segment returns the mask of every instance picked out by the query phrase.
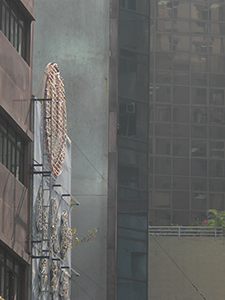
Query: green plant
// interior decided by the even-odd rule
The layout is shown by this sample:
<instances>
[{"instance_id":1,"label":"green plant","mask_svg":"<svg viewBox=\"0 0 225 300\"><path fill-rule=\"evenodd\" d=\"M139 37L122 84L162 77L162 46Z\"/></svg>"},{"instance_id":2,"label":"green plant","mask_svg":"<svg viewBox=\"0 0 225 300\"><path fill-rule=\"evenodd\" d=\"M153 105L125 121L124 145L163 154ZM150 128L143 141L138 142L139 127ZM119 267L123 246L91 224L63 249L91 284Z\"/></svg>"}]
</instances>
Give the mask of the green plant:
<instances>
[{"instance_id":1,"label":"green plant","mask_svg":"<svg viewBox=\"0 0 225 300\"><path fill-rule=\"evenodd\" d=\"M207 226L216 227L225 227L225 211L218 211L215 209L211 209L207 211L207 218L203 223L203 225Z\"/></svg>"},{"instance_id":2,"label":"green plant","mask_svg":"<svg viewBox=\"0 0 225 300\"><path fill-rule=\"evenodd\" d=\"M79 235L77 232L76 228L72 228L71 230L72 234L72 247L74 247L80 243L84 243L89 241L93 239L95 236L96 238L97 229L93 228L89 230L88 229L88 234L86 235Z\"/></svg>"}]
</instances>

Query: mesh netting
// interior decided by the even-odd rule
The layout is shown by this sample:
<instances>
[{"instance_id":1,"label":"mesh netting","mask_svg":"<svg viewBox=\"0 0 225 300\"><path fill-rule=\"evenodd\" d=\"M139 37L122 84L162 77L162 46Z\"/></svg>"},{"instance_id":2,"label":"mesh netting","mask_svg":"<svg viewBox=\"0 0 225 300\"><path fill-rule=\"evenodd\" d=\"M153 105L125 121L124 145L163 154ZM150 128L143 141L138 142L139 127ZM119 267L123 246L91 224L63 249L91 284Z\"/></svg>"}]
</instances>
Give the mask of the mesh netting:
<instances>
[{"instance_id":1,"label":"mesh netting","mask_svg":"<svg viewBox=\"0 0 225 300\"><path fill-rule=\"evenodd\" d=\"M55 63L49 63L46 67L45 71L46 77L44 88L44 99L53 99L50 101L44 101L44 126L45 140L48 157L48 162L51 167L52 173L57 176L61 173L65 157L66 139L67 126L66 117L66 106L64 85L61 77L59 71L58 65Z\"/></svg>"}]
</instances>

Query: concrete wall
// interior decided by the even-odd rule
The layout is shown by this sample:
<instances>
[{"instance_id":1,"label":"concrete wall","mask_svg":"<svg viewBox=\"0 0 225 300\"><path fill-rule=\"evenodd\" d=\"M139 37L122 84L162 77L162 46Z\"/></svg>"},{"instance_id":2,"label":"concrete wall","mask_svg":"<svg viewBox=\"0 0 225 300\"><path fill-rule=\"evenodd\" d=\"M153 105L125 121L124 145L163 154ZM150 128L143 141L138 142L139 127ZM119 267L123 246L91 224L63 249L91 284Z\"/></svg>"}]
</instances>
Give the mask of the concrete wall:
<instances>
[{"instance_id":1,"label":"concrete wall","mask_svg":"<svg viewBox=\"0 0 225 300\"><path fill-rule=\"evenodd\" d=\"M27 131L30 127L30 109L31 87L31 79L32 71L30 67L21 57L13 46L4 35L0 30L0 55L1 59L0 66L0 88L1 94L0 105L1 109L8 113L21 128L25 133L29 135Z\"/></svg>"},{"instance_id":2,"label":"concrete wall","mask_svg":"<svg viewBox=\"0 0 225 300\"><path fill-rule=\"evenodd\" d=\"M0 240L12 249L27 262L30 262L28 245L29 235L29 205L28 201L29 194L28 190L29 184L29 179L28 168L30 169L29 141L32 140L33 136L30 130L30 112L32 68L25 61L5 36L0 30L0 55L1 59L0 64L0 90L1 94L0 103L0 115L4 117L20 134L28 144L25 151L25 167L24 176L25 186L14 177L7 168L0 163L0 210L1 214L0 231ZM32 0L23 2L25 8L29 5L32 10ZM29 33L32 35L32 28Z\"/></svg>"},{"instance_id":3,"label":"concrete wall","mask_svg":"<svg viewBox=\"0 0 225 300\"><path fill-rule=\"evenodd\" d=\"M31 168L30 161L30 142L32 138L30 117L32 80L31 58L28 54L27 62L23 59L4 34L0 30L0 91L1 95L0 102L0 117L4 117L9 124L17 131L24 140L26 144L24 155L25 160L24 167L24 185L14 177L12 173L0 162L0 246L13 254L19 255L14 257L23 264L22 293L23 300L29 299L29 278L30 250L30 233L29 226L30 216L29 212L30 206L30 172ZM33 0L22 0L17 2L19 8L31 23L34 18ZM32 48L32 22L28 31L27 42L27 52L29 53Z\"/></svg>"},{"instance_id":4,"label":"concrete wall","mask_svg":"<svg viewBox=\"0 0 225 300\"><path fill-rule=\"evenodd\" d=\"M72 267L79 272L81 276L72 278L72 299L96 299L101 300L106 299L106 245L107 215L107 194L108 132L108 70L109 16L108 1L98 0L94 1L50 0L35 0L36 21L34 27L33 80L33 92L34 92L43 73L43 69L48 62L53 61L57 62L65 84L68 118L68 134L72 141L72 193L80 203L80 207L75 207L72 213L72 226L76 228L78 233L86 235L89 229L94 227L98 230L97 237L88 243L78 245L72 252ZM41 88L36 96L41 95Z\"/></svg>"},{"instance_id":5,"label":"concrete wall","mask_svg":"<svg viewBox=\"0 0 225 300\"><path fill-rule=\"evenodd\" d=\"M30 262L30 258L28 254L28 228L28 189L15 178L7 168L0 163L0 180L1 184L0 195L0 210L1 214L0 229L0 240L4 243L27 262Z\"/></svg>"},{"instance_id":6,"label":"concrete wall","mask_svg":"<svg viewBox=\"0 0 225 300\"><path fill-rule=\"evenodd\" d=\"M225 293L224 277L225 267L225 239L222 237L218 238L210 237L149 237L149 286L148 300L159 300L163 299L170 300L189 300L212 299L223 300ZM197 292L193 285L200 291ZM200 293L205 297L203 298Z\"/></svg>"}]
</instances>

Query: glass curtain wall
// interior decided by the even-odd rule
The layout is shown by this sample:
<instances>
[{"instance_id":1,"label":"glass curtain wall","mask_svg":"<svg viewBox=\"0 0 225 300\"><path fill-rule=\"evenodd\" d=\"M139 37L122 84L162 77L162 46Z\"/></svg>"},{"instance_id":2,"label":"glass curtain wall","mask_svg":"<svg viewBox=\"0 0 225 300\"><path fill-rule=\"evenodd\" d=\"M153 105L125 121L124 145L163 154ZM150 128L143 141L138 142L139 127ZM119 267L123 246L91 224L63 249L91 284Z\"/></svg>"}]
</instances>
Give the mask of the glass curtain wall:
<instances>
[{"instance_id":1,"label":"glass curtain wall","mask_svg":"<svg viewBox=\"0 0 225 300\"><path fill-rule=\"evenodd\" d=\"M150 97L152 114L150 120L150 141L152 141L152 151L150 157L150 183L152 187L149 203L149 225L197 225L202 224L208 209L224 210L225 172L224 138L225 134L225 37L225 0L189 0L151 1L150 47L151 56L150 71Z\"/></svg>"},{"instance_id":2,"label":"glass curtain wall","mask_svg":"<svg viewBox=\"0 0 225 300\"><path fill-rule=\"evenodd\" d=\"M147 298L147 243L148 189L148 148L149 83L149 0L120 0L119 43L119 110L118 163L118 243L117 282L118 300L138 300Z\"/></svg>"}]
</instances>

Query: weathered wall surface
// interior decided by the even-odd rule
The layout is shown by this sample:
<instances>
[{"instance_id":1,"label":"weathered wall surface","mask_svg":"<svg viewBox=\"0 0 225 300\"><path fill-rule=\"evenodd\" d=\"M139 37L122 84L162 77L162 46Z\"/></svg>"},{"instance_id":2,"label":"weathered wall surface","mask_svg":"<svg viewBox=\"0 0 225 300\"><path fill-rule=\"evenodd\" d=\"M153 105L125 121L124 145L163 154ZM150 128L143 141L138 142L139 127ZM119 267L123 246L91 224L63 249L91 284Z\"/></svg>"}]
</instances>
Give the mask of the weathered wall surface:
<instances>
[{"instance_id":1,"label":"weathered wall surface","mask_svg":"<svg viewBox=\"0 0 225 300\"><path fill-rule=\"evenodd\" d=\"M225 238L203 237L149 237L149 287L148 300L160 300L164 299L169 300L197 300L204 299L199 293L201 293L207 299L212 299L223 300L225 293L224 277L225 269ZM190 282L191 281L199 291L198 293Z\"/></svg>"},{"instance_id":2,"label":"weathered wall surface","mask_svg":"<svg viewBox=\"0 0 225 300\"><path fill-rule=\"evenodd\" d=\"M2 214L0 222L0 240L4 242L8 246L12 249L27 262L31 262L28 254L28 191L26 187L22 184L0 163L0 178L1 186L5 188L0 188L0 210Z\"/></svg>"},{"instance_id":3,"label":"weathered wall surface","mask_svg":"<svg viewBox=\"0 0 225 300\"><path fill-rule=\"evenodd\" d=\"M30 108L31 86L31 69L25 61L21 58L19 54L16 50L0 30L0 55L1 59L0 66L0 85L1 95L0 104L1 108L7 112L21 128L25 133L30 126Z\"/></svg>"},{"instance_id":4,"label":"weathered wall surface","mask_svg":"<svg viewBox=\"0 0 225 300\"><path fill-rule=\"evenodd\" d=\"M31 88L31 77L32 71L30 66L23 59L0 30L0 55L1 59L0 64L0 89L1 93L0 104L0 114L19 132L26 142L33 138L33 136L30 130L30 110ZM29 176L27 172L30 156L26 155L29 150L25 151L26 163L24 175L24 179L26 187L14 177L6 167L0 162L0 181L1 185L0 194L0 211L2 215L0 225L0 240L15 251L20 256L26 261L30 261L28 254L28 245L29 233L28 218L29 214L28 207L28 186Z\"/></svg>"},{"instance_id":5,"label":"weathered wall surface","mask_svg":"<svg viewBox=\"0 0 225 300\"><path fill-rule=\"evenodd\" d=\"M68 134L72 141L72 193L81 205L73 209L72 216L72 226L81 234L87 234L89 229L94 228L98 229L97 237L90 242L77 246L72 252L72 267L79 272L81 276L72 278L72 299L90 300L89 294L93 299L101 300L106 299L106 241L107 219L107 183L108 123L108 62L109 58L108 43L109 26L108 21L109 16L108 1L98 0L94 1L50 0L35 0L36 21L34 27L33 93L34 92L43 73L43 69L48 62L55 61L58 65L64 81L66 94L68 121ZM42 93L40 87L37 97Z\"/></svg>"}]
</instances>

